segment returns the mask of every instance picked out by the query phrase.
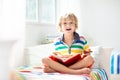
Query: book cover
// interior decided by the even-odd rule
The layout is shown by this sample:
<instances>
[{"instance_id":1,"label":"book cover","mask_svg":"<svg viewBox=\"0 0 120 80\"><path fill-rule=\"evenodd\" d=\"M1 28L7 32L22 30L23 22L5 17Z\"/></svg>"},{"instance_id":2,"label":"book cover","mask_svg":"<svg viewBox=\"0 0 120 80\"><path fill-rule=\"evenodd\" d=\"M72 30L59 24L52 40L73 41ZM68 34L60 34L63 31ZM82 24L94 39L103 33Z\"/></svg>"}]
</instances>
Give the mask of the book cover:
<instances>
[{"instance_id":1,"label":"book cover","mask_svg":"<svg viewBox=\"0 0 120 80\"><path fill-rule=\"evenodd\" d=\"M69 66L73 64L79 60L81 59L81 55L79 54L75 54L73 55L68 55L70 56L66 55L68 56L64 55L62 56L52 55L48 58L51 58L53 60L58 62L66 66Z\"/></svg>"}]
</instances>

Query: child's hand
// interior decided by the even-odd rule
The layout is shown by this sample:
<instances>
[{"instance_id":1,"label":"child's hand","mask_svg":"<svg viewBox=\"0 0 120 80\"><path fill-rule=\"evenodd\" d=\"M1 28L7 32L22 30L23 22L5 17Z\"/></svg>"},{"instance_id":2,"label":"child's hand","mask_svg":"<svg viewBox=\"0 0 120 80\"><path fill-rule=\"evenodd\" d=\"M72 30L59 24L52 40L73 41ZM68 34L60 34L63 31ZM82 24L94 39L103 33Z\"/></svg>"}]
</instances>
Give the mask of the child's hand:
<instances>
[{"instance_id":1,"label":"child's hand","mask_svg":"<svg viewBox=\"0 0 120 80\"><path fill-rule=\"evenodd\" d=\"M53 56L61 59L69 58L70 57L74 55L63 55L59 52L53 52Z\"/></svg>"},{"instance_id":2,"label":"child's hand","mask_svg":"<svg viewBox=\"0 0 120 80\"><path fill-rule=\"evenodd\" d=\"M91 51L92 52L89 48L88 50L83 52L82 57L87 57L85 56L90 55Z\"/></svg>"},{"instance_id":3,"label":"child's hand","mask_svg":"<svg viewBox=\"0 0 120 80\"><path fill-rule=\"evenodd\" d=\"M53 56L57 58L58 59L62 59L63 55L59 52L53 52Z\"/></svg>"},{"instance_id":4,"label":"child's hand","mask_svg":"<svg viewBox=\"0 0 120 80\"><path fill-rule=\"evenodd\" d=\"M90 55L91 52L93 52L89 49L85 51L84 50L84 55Z\"/></svg>"},{"instance_id":5,"label":"child's hand","mask_svg":"<svg viewBox=\"0 0 120 80\"><path fill-rule=\"evenodd\" d=\"M54 55L63 55L59 52L53 52Z\"/></svg>"}]
</instances>

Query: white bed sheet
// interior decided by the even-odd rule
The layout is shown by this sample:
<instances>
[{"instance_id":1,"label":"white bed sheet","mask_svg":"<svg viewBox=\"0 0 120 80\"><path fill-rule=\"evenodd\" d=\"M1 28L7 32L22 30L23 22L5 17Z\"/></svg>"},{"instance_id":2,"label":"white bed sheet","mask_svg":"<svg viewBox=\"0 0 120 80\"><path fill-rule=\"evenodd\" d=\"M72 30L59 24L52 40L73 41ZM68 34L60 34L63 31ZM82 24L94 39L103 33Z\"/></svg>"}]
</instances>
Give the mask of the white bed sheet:
<instances>
[{"instance_id":1,"label":"white bed sheet","mask_svg":"<svg viewBox=\"0 0 120 80\"><path fill-rule=\"evenodd\" d=\"M27 80L91 80L88 76L84 75L73 75L67 74L53 73L43 73L37 72L25 73L21 72L20 75L21 73L23 77L24 75L24 79Z\"/></svg>"}]
</instances>

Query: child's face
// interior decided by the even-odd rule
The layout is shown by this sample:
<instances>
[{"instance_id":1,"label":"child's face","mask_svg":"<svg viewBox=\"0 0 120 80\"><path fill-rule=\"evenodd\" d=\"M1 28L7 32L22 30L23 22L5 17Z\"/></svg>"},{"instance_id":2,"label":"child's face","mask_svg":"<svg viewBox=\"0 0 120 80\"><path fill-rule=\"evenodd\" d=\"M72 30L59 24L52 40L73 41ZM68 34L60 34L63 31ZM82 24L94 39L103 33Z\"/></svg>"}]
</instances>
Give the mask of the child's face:
<instances>
[{"instance_id":1,"label":"child's face","mask_svg":"<svg viewBox=\"0 0 120 80\"><path fill-rule=\"evenodd\" d=\"M76 29L75 24L76 23L72 20L68 19L64 20L63 19L61 27L62 31L64 34L67 33L74 33Z\"/></svg>"}]
</instances>

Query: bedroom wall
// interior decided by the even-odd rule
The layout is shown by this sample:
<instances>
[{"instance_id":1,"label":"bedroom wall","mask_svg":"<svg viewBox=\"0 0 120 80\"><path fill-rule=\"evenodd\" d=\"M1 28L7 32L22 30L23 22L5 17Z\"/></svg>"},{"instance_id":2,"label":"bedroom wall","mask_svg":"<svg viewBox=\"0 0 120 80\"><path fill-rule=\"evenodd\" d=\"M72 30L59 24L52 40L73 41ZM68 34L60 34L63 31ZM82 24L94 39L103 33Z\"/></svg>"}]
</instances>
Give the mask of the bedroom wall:
<instances>
[{"instance_id":1,"label":"bedroom wall","mask_svg":"<svg viewBox=\"0 0 120 80\"><path fill-rule=\"evenodd\" d=\"M84 35L85 35L88 40L90 45L93 46L99 45L109 47L120 48L120 45L117 43L120 41L120 37L117 35L120 34L119 30L120 30L120 11L120 4L119 6L120 1L118 0L80 0L77 2L73 1L69 2L65 1L67 3L62 4L62 5L63 7L57 7L59 8L57 12L59 12L59 13L63 11L73 12L78 16L79 20L79 28L78 32L83 34ZM45 25L39 25L41 24L35 25L31 25L27 24L26 31L26 46L31 46L36 45L41 43L41 41L44 41L45 37L45 35L50 34L52 34L57 35L58 33L56 32L57 30L55 25L51 26ZM69 5L74 5L73 4L78 6L71 6ZM64 6L70 6L65 8L64 9ZM62 1L60 2L62 3ZM76 9L78 10L75 10Z\"/></svg>"},{"instance_id":2,"label":"bedroom wall","mask_svg":"<svg viewBox=\"0 0 120 80\"><path fill-rule=\"evenodd\" d=\"M80 13L81 11L81 23L80 27L82 27L82 30L81 30L84 35L87 36L88 40L89 40L91 45L99 45L109 47L119 48L120 50L120 43L119 45L120 37L117 35L120 34L120 7L119 3L120 5L120 0L81 0L80 5L81 9Z\"/></svg>"},{"instance_id":3,"label":"bedroom wall","mask_svg":"<svg viewBox=\"0 0 120 80\"><path fill-rule=\"evenodd\" d=\"M25 47L39 45L43 43L46 43L46 36L49 35L55 36L59 35L56 25L52 25L42 24L37 23L39 24L26 24L25 38Z\"/></svg>"},{"instance_id":4,"label":"bedroom wall","mask_svg":"<svg viewBox=\"0 0 120 80\"><path fill-rule=\"evenodd\" d=\"M24 34L25 30L25 17L24 19L25 15L25 1L23 0L0 0L0 80L10 80L9 77L9 72L14 69L24 64L23 61L23 56L24 54L23 55L24 44L25 32Z\"/></svg>"}]
</instances>

